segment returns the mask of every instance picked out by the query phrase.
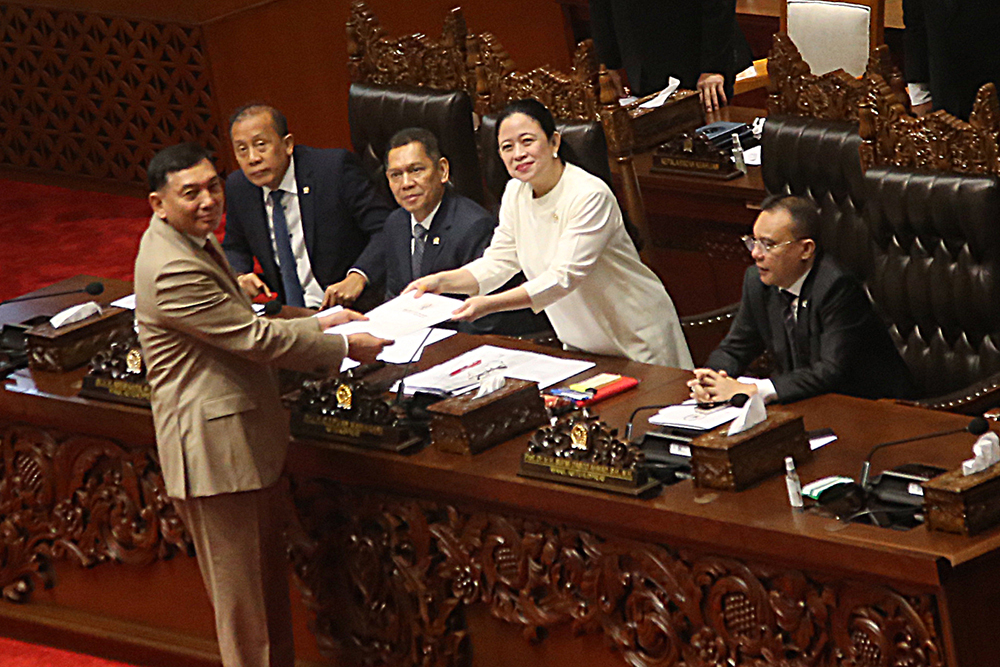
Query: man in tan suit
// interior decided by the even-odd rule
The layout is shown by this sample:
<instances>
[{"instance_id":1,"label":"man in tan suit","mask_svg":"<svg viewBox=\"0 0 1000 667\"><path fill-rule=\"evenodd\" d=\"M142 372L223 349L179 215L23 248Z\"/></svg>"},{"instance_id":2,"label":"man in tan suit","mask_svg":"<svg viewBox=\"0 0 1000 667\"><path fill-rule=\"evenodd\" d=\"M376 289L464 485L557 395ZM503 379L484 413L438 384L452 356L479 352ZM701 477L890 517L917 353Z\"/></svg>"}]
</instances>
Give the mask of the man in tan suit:
<instances>
[{"instance_id":1,"label":"man in tan suit","mask_svg":"<svg viewBox=\"0 0 1000 667\"><path fill-rule=\"evenodd\" d=\"M286 501L279 483L289 439L288 418L281 402L275 367L327 373L337 372L345 354L360 361L372 361L387 342L362 333L347 337L322 334L323 328L362 316L347 310L330 316L283 320L258 319L225 260L213 233L220 223L224 200L221 181L203 147L184 143L159 152L149 164L150 203L154 213L141 242L135 266L136 317L148 374L159 455L167 490L194 541L201 572L214 606L221 654L225 667L294 666L294 656L283 535Z\"/></svg>"}]
</instances>

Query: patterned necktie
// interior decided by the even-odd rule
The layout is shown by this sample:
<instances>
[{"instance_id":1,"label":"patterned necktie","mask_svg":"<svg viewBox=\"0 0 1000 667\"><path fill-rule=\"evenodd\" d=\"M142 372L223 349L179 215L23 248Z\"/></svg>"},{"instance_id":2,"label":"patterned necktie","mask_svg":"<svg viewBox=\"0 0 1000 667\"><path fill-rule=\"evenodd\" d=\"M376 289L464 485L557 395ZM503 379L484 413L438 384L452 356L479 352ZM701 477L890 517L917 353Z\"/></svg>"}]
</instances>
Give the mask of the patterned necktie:
<instances>
[{"instance_id":1,"label":"patterned necktie","mask_svg":"<svg viewBox=\"0 0 1000 667\"><path fill-rule=\"evenodd\" d=\"M413 280L422 277L421 267L426 243L427 229L418 223L412 227L412 231L414 242L411 257L411 272Z\"/></svg>"},{"instance_id":2,"label":"patterned necktie","mask_svg":"<svg viewBox=\"0 0 1000 667\"><path fill-rule=\"evenodd\" d=\"M789 350L792 361L792 366L789 370L799 367L799 358L796 340L796 314L793 305L798 297L792 293L785 290L780 290L781 295L785 300L784 317L784 327Z\"/></svg>"},{"instance_id":3,"label":"patterned necktie","mask_svg":"<svg viewBox=\"0 0 1000 667\"><path fill-rule=\"evenodd\" d=\"M283 192L279 190L274 190L269 194L273 205L273 225L279 266L286 305L301 307L305 306L302 287L297 274L297 265L291 245L291 241L284 210L281 203Z\"/></svg>"}]
</instances>

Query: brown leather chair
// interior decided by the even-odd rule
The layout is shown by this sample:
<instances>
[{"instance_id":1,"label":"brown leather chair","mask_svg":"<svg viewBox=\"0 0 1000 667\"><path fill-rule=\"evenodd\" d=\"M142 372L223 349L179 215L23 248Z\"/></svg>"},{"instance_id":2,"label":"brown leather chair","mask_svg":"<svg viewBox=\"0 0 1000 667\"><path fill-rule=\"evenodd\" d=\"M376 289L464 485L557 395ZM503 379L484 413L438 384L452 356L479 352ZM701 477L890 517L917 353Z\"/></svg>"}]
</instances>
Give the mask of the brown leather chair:
<instances>
[{"instance_id":1,"label":"brown leather chair","mask_svg":"<svg viewBox=\"0 0 1000 667\"><path fill-rule=\"evenodd\" d=\"M465 92L460 90L444 91L420 87L392 86L364 83L353 83L350 88L348 106L352 148L360 156L367 171L391 199L383 169L385 148L394 133L407 127L416 126L428 129L437 136L443 154L448 158L451 168L451 181L457 192L481 204L486 204L478 155L476 148L471 101Z\"/></svg>"}]
</instances>

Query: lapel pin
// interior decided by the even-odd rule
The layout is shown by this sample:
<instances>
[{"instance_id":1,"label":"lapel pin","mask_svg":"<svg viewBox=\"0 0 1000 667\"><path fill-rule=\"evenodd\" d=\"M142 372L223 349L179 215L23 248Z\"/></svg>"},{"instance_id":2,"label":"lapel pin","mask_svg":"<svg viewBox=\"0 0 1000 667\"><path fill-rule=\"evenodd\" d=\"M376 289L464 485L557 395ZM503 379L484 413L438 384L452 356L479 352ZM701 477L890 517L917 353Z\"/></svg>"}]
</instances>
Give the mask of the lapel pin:
<instances>
[{"instance_id":1,"label":"lapel pin","mask_svg":"<svg viewBox=\"0 0 1000 667\"><path fill-rule=\"evenodd\" d=\"M436 246L440 244L440 237L434 237L432 241L432 244Z\"/></svg>"},{"instance_id":2,"label":"lapel pin","mask_svg":"<svg viewBox=\"0 0 1000 667\"><path fill-rule=\"evenodd\" d=\"M303 194L309 194L310 192L310 187L308 186L304 186L303 189Z\"/></svg>"}]
</instances>

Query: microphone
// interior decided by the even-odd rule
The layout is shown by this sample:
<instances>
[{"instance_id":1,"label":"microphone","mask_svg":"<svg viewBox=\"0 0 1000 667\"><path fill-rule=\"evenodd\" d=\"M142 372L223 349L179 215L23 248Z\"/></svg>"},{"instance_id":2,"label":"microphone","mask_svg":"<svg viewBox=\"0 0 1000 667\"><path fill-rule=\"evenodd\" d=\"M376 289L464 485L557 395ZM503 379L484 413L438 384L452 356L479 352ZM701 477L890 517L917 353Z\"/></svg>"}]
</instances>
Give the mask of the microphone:
<instances>
[{"instance_id":1,"label":"microphone","mask_svg":"<svg viewBox=\"0 0 1000 667\"><path fill-rule=\"evenodd\" d=\"M397 406L401 403L404 390L404 380L409 373L410 368L417 357L421 355L422 350L434 328L428 327L427 333L415 350L409 361L404 366L403 373L399 376L394 404Z\"/></svg>"},{"instance_id":2,"label":"microphone","mask_svg":"<svg viewBox=\"0 0 1000 667\"><path fill-rule=\"evenodd\" d=\"M104 284L100 282L96 281L90 283L83 288L71 290L43 294L27 295L10 299L0 302L0 305L51 297L62 296L71 294L86 293L92 296L100 295L104 290Z\"/></svg>"},{"instance_id":3,"label":"microphone","mask_svg":"<svg viewBox=\"0 0 1000 667\"><path fill-rule=\"evenodd\" d=\"M282 305L279 299L275 299L264 304L263 314L266 316L272 316L276 315L280 313L282 309Z\"/></svg>"},{"instance_id":4,"label":"microphone","mask_svg":"<svg viewBox=\"0 0 1000 667\"><path fill-rule=\"evenodd\" d=\"M740 408L744 406L749 399L749 395L742 393L737 393L725 401L716 401L708 403L700 403L696 406L701 409L712 409L725 406L730 406ZM670 402L669 404L647 405L638 407L632 412L625 429L625 441L630 443L635 417L641 411L651 409L661 409L675 404Z\"/></svg>"},{"instance_id":5,"label":"microphone","mask_svg":"<svg viewBox=\"0 0 1000 667\"><path fill-rule=\"evenodd\" d=\"M973 418L964 428L942 431L878 444L871 449L862 466L858 485L865 491L869 491L869 481L872 458L877 451L886 447L966 432L979 436L989 430L988 422L981 416Z\"/></svg>"}]
</instances>

